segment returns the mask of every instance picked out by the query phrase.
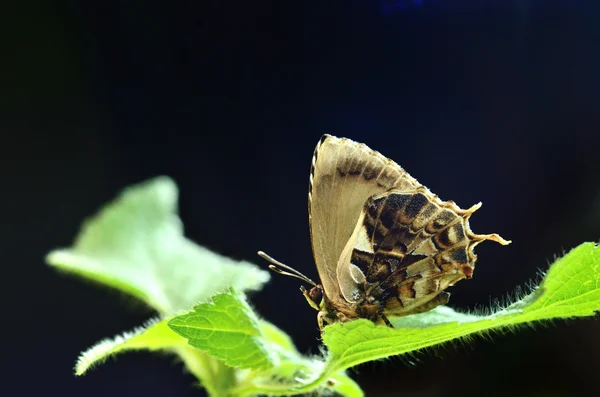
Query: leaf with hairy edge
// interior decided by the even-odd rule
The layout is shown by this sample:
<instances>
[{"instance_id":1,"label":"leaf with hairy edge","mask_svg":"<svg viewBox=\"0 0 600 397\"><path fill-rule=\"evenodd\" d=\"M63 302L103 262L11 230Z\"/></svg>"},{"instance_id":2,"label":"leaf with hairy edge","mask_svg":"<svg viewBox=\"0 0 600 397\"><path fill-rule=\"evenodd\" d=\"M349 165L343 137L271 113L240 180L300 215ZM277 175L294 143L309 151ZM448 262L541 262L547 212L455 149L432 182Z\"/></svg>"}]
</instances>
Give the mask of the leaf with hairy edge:
<instances>
[{"instance_id":1,"label":"leaf with hairy edge","mask_svg":"<svg viewBox=\"0 0 600 397\"><path fill-rule=\"evenodd\" d=\"M128 188L115 200L107 205L95 216L85 222L72 248L51 251L47 257L47 262L57 268L107 285L139 298L164 315L188 309L193 305L233 286L238 290L258 290L270 278L268 273L247 262L239 262L212 252L196 244L184 237L182 224L177 214L178 191L174 182L166 177L159 177Z\"/></svg>"},{"instance_id":2,"label":"leaf with hairy edge","mask_svg":"<svg viewBox=\"0 0 600 397\"><path fill-rule=\"evenodd\" d=\"M185 363L187 368L200 380L203 385L211 394L220 395L232 384L230 369L219 370L219 361L213 358L187 344L186 340L167 327L167 320L152 320L145 325L134 330L112 338L108 338L101 341L81 354L75 366L75 374L79 376L85 374L89 369L114 355L128 351L142 350L157 351L169 351L179 354Z\"/></svg>"},{"instance_id":3,"label":"leaf with hairy edge","mask_svg":"<svg viewBox=\"0 0 600 397\"><path fill-rule=\"evenodd\" d=\"M584 243L553 264L540 284L533 292L522 299L496 312L486 316L480 316L455 312L451 308L443 307L425 313L392 320L396 329L375 325L366 319L326 326L323 338L331 353L323 376L369 361L417 350L480 332L514 326L528 322L552 319L590 316L600 310L600 248L592 243Z\"/></svg>"},{"instance_id":4,"label":"leaf with hairy edge","mask_svg":"<svg viewBox=\"0 0 600 397\"><path fill-rule=\"evenodd\" d=\"M151 350L151 351L185 346L185 340L168 328L166 322L153 320L149 322L145 325L134 330L112 338L108 338L101 341L81 354L76 363L75 370L75 375L82 375L93 366L104 361L109 357L126 350Z\"/></svg>"}]
</instances>

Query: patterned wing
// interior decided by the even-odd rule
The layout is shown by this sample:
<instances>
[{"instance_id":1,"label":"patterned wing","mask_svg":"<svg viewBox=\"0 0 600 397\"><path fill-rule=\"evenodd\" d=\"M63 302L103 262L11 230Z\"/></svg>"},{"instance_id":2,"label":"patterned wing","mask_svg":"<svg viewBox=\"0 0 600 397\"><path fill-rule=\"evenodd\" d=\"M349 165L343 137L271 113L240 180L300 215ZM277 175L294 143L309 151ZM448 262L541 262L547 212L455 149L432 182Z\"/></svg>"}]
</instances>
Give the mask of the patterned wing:
<instances>
[{"instance_id":1,"label":"patterned wing","mask_svg":"<svg viewBox=\"0 0 600 397\"><path fill-rule=\"evenodd\" d=\"M410 191L392 189L367 200L351 241L352 247L345 248L348 271L356 280L357 269L364 275L362 281L368 293L379 297L387 315L402 315L427 310L439 304L447 303L449 295L444 290L458 281L472 276L476 257L473 250L476 245L485 240L492 240L504 245L510 243L496 234L476 235L470 229L468 219L481 204L476 205L467 210L462 210L452 202L443 202L423 186ZM344 295L352 293L349 289Z\"/></svg>"},{"instance_id":2,"label":"patterned wing","mask_svg":"<svg viewBox=\"0 0 600 397\"><path fill-rule=\"evenodd\" d=\"M342 252L354 230L366 200L370 197L394 188L400 191L414 189L419 186L418 182L404 171L401 167L391 160L364 145L348 139L324 135L316 147L312 162L309 190L309 219L313 251L320 278L326 295L329 299L339 300L340 292L336 270Z\"/></svg>"}]
</instances>

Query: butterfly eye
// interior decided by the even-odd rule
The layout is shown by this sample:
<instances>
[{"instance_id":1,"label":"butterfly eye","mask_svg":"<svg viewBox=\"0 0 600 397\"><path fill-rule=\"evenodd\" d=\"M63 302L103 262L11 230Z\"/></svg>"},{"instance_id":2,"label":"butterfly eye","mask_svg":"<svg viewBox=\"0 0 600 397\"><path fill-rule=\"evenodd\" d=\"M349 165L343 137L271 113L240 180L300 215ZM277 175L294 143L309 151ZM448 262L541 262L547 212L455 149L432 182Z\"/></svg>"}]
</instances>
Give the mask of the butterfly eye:
<instances>
[{"instance_id":1,"label":"butterfly eye","mask_svg":"<svg viewBox=\"0 0 600 397\"><path fill-rule=\"evenodd\" d=\"M318 286L314 286L309 292L309 296L312 301L318 305L320 305L320 303L323 297L323 293L322 289Z\"/></svg>"}]
</instances>

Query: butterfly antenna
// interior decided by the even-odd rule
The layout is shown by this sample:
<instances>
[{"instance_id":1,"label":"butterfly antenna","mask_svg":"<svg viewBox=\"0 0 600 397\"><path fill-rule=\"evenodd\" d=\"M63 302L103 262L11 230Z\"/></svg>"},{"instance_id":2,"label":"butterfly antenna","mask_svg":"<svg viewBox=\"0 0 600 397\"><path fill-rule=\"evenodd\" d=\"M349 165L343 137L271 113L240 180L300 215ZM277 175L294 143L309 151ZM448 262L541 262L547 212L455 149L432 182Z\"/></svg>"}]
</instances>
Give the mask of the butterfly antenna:
<instances>
[{"instance_id":1,"label":"butterfly antenna","mask_svg":"<svg viewBox=\"0 0 600 397\"><path fill-rule=\"evenodd\" d=\"M258 255L262 258L270 262L269 269L275 272L283 275L297 278L306 282L316 287L317 285L315 282L297 270L278 261L262 251L258 251Z\"/></svg>"}]
</instances>

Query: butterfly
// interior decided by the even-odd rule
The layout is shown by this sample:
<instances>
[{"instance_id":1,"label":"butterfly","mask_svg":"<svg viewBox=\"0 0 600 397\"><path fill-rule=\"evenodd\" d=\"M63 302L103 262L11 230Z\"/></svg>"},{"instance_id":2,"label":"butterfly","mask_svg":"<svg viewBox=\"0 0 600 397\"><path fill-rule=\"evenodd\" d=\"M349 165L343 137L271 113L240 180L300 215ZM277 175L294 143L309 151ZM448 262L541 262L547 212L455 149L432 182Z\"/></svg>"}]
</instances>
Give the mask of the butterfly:
<instances>
[{"instance_id":1,"label":"butterfly","mask_svg":"<svg viewBox=\"0 0 600 397\"><path fill-rule=\"evenodd\" d=\"M259 251L259 255L271 263L270 268L278 273L298 278L312 285L311 290L301 287L302 292L311 307L318 311L317 319L320 330L328 324L366 318L376 323L392 326L388 318L424 312L449 302L450 294L444 290L461 280L471 278L477 257L472 249L482 241L489 240L505 245L511 243L496 234L474 234L469 227L469 218L481 205L481 202L465 210L460 208L452 201L443 201L412 177L395 162L363 144L325 134L317 144L312 161L309 185L309 222L313 252L321 283L316 283L298 271Z\"/></svg>"}]
</instances>

